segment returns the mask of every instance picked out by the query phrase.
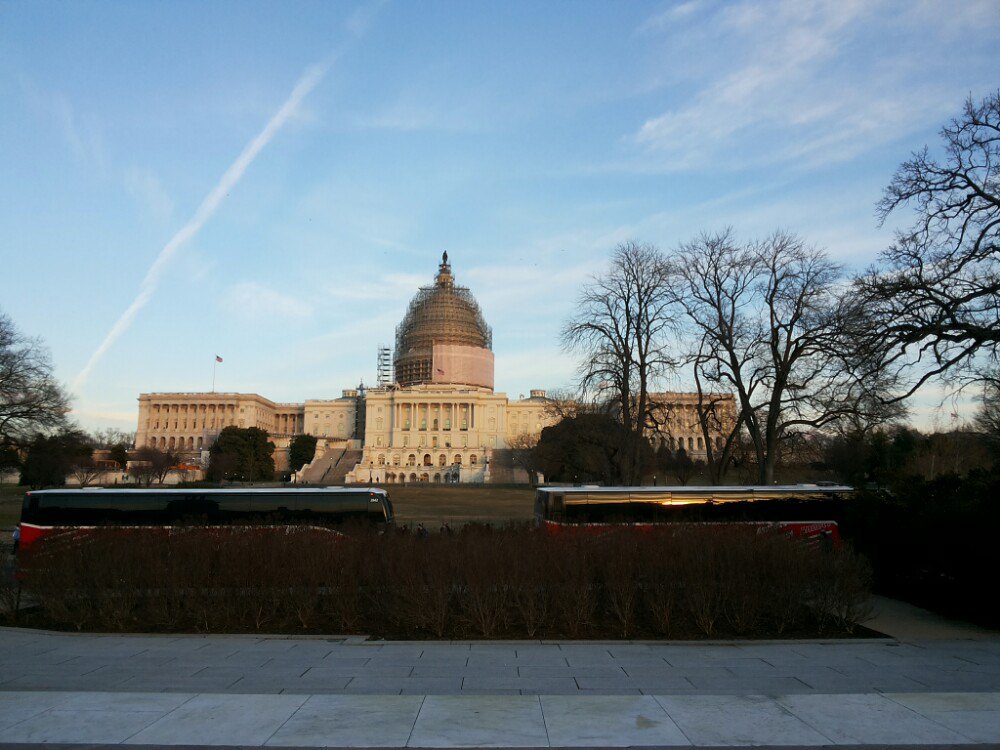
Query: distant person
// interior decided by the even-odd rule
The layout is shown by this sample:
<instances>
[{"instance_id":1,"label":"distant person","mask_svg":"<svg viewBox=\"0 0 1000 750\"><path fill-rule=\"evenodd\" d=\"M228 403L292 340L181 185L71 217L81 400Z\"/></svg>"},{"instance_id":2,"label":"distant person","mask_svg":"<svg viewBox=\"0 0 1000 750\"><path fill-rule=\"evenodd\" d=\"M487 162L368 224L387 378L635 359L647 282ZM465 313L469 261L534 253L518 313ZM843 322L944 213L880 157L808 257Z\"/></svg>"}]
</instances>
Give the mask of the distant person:
<instances>
[{"instance_id":1,"label":"distant person","mask_svg":"<svg viewBox=\"0 0 1000 750\"><path fill-rule=\"evenodd\" d=\"M416 531L418 538L425 539L429 537L429 532L422 523L418 523Z\"/></svg>"},{"instance_id":2,"label":"distant person","mask_svg":"<svg viewBox=\"0 0 1000 750\"><path fill-rule=\"evenodd\" d=\"M15 526L12 537L13 541L13 554L17 554L21 535L20 525L19 524Z\"/></svg>"},{"instance_id":3,"label":"distant person","mask_svg":"<svg viewBox=\"0 0 1000 750\"><path fill-rule=\"evenodd\" d=\"M444 535L451 535L452 531L447 521L442 523L440 529L440 533Z\"/></svg>"}]
</instances>

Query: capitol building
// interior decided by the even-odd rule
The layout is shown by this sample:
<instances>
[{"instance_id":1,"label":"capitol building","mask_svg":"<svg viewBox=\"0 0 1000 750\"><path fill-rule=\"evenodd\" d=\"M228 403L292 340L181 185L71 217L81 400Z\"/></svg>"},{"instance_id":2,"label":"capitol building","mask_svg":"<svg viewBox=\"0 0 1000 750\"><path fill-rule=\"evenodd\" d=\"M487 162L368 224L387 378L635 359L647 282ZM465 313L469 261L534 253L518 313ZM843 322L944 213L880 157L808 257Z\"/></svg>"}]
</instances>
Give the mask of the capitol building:
<instances>
[{"instance_id":1,"label":"capitol building","mask_svg":"<svg viewBox=\"0 0 1000 750\"><path fill-rule=\"evenodd\" d=\"M225 426L256 427L266 431L276 447L275 462L279 470L287 469L287 449L294 436L307 433L319 439L314 459L295 476L298 481L334 484L357 482L389 483L416 482L468 483L528 481L528 476L511 461L511 448L533 444L545 427L558 421L544 390L530 390L530 397L513 400L494 390L494 360L491 331L470 291L456 284L445 252L432 285L418 289L396 331L391 378L386 377L375 387L342 390L341 398L279 404L257 394L225 393L141 393L135 447L151 446L184 454L190 459L199 460ZM667 439L671 447L682 446L695 458L705 450L694 417L694 394L656 394L673 415L674 432Z\"/></svg>"}]
</instances>

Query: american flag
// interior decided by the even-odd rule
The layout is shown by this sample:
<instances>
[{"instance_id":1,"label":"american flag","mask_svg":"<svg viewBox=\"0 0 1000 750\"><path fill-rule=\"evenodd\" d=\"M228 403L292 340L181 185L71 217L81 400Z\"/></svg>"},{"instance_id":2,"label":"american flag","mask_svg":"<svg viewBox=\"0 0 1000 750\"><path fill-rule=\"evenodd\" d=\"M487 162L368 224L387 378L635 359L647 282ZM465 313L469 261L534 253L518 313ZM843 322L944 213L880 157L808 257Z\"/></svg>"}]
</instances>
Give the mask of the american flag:
<instances>
[{"instance_id":1,"label":"american flag","mask_svg":"<svg viewBox=\"0 0 1000 750\"><path fill-rule=\"evenodd\" d=\"M215 360L217 363L221 363L223 362L223 358L217 355L215 356Z\"/></svg>"}]
</instances>

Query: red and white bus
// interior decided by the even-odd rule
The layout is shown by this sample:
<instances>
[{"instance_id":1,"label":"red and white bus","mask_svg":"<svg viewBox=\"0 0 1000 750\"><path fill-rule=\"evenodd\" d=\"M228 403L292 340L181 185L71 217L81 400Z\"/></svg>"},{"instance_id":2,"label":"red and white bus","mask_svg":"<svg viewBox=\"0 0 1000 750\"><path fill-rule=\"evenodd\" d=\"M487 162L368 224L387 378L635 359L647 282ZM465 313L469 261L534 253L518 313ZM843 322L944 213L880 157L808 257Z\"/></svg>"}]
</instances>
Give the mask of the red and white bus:
<instances>
[{"instance_id":1,"label":"red and white bus","mask_svg":"<svg viewBox=\"0 0 1000 750\"><path fill-rule=\"evenodd\" d=\"M535 503L535 522L549 534L599 534L623 526L652 527L692 523L711 524L734 523L780 529L812 541L839 544L840 537L838 525L843 516L844 502L854 490L850 487L839 485L805 485L720 487L712 486L642 487L538 487Z\"/></svg>"},{"instance_id":2,"label":"red and white bus","mask_svg":"<svg viewBox=\"0 0 1000 750\"><path fill-rule=\"evenodd\" d=\"M316 488L135 489L101 488L37 490L26 493L22 506L20 547L25 549L44 536L58 532L103 527L153 528L242 526L247 525L289 525L334 528L345 523L382 527L394 524L393 507L386 490L375 488L320 487Z\"/></svg>"}]
</instances>

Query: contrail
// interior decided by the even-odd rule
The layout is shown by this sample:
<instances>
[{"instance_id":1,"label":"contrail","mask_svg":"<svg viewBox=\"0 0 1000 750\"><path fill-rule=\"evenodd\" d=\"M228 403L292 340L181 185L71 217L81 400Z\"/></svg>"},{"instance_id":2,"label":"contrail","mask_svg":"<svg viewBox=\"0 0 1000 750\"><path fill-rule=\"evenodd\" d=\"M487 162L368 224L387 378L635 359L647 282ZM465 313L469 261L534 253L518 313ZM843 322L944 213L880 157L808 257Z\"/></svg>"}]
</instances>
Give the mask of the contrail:
<instances>
[{"instance_id":1,"label":"contrail","mask_svg":"<svg viewBox=\"0 0 1000 750\"><path fill-rule=\"evenodd\" d=\"M129 328L138 312L146 305L156 291L162 273L179 248L192 239L215 212L231 189L238 183L247 169L259 153L295 112L302 99L321 81L330 65L314 65L306 70L286 100L261 131L244 149L226 171L216 185L203 200L190 220L165 244L142 281L138 294L131 304L115 323L71 384L71 391L78 392L97 363L118 338Z\"/></svg>"}]
</instances>

